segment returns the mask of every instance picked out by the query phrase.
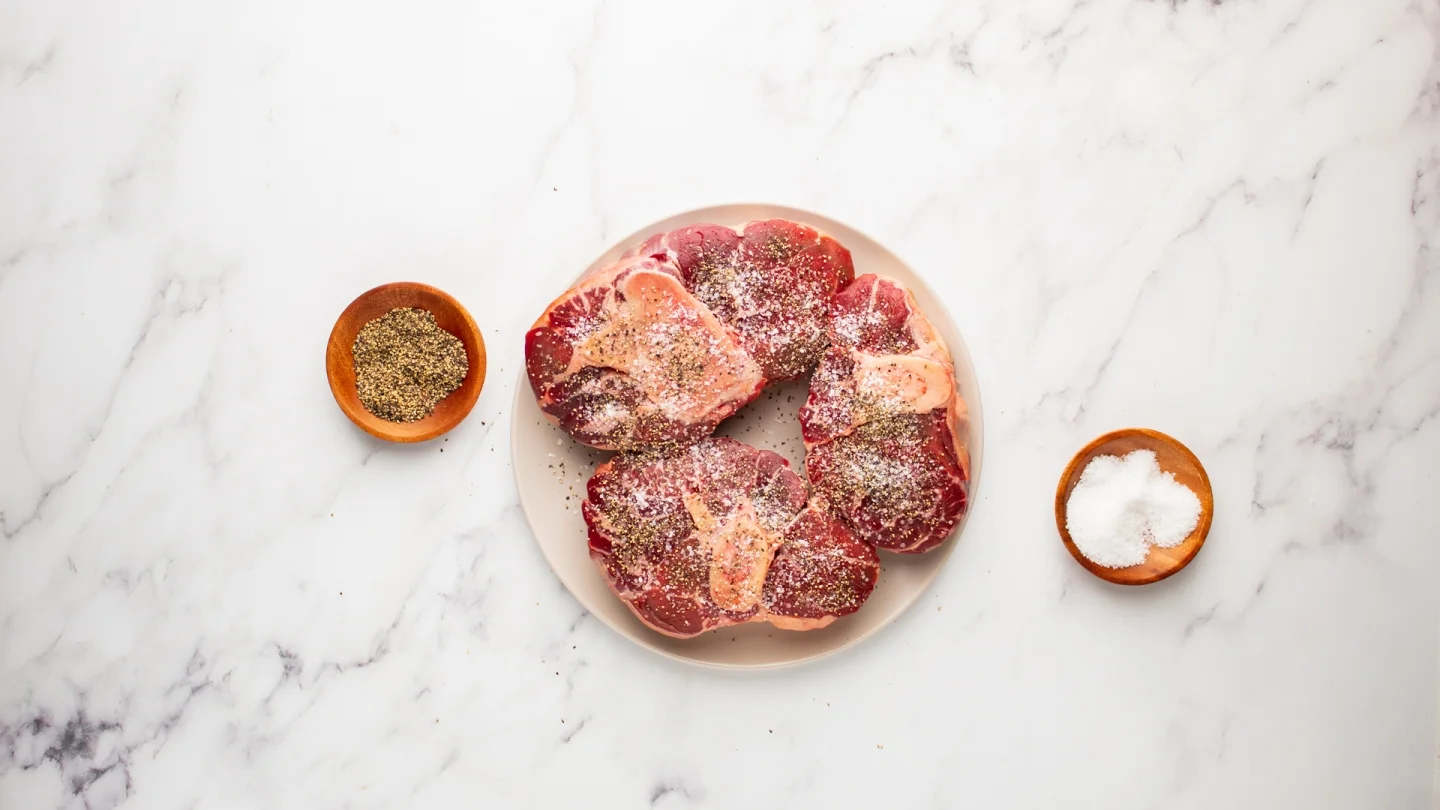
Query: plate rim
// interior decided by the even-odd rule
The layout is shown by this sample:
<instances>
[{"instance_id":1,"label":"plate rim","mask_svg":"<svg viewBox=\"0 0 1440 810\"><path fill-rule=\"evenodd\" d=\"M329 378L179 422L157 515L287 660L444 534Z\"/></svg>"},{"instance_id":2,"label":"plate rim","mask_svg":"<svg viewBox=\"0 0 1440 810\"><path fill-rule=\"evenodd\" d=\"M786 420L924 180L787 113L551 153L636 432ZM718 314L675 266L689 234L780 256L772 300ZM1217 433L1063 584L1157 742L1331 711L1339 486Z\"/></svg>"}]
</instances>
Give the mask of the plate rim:
<instances>
[{"instance_id":1,"label":"plate rim","mask_svg":"<svg viewBox=\"0 0 1440 810\"><path fill-rule=\"evenodd\" d=\"M978 506L978 499L985 444L983 411L978 372L963 333L950 314L949 309L921 273L895 251L857 227L823 214L784 204L764 202L727 202L698 207L662 217L613 242L572 281L572 285L653 233L661 223L690 219L695 223L720 221L706 212L740 208L761 209L778 218L789 219L826 230L821 224L831 222L857 234L896 258L914 280L906 285L920 288L929 300L937 302L960 341L959 347L947 345L952 357L962 356L975 381L974 391L965 399L968 420L970 463L967 491L967 510L944 545L936 551L943 555L928 578L892 616L839 645L798 658L751 664L731 663L691 658L642 639L587 605L565 579L541 536L520 480L518 416L523 404L534 399L523 357L518 373L511 413L510 438L511 466L518 499L532 538L553 575L587 615L597 619L617 635L663 658L707 669L739 672L783 669L813 663L853 649L887 629L911 611L924 595L930 592L951 557ZM886 555L901 556L881 550L882 561ZM806 219L822 221L813 224Z\"/></svg>"}]
</instances>

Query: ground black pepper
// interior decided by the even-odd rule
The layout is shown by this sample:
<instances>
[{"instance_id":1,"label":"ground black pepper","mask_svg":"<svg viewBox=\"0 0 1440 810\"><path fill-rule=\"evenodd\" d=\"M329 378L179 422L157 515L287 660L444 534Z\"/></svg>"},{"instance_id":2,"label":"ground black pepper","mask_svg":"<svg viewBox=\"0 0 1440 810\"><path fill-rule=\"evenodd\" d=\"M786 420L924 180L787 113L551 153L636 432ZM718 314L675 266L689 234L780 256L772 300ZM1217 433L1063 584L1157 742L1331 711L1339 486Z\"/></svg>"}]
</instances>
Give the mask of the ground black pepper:
<instances>
[{"instance_id":1,"label":"ground black pepper","mask_svg":"<svg viewBox=\"0 0 1440 810\"><path fill-rule=\"evenodd\" d=\"M468 358L463 344L457 337L441 328L430 311L414 308L396 308L364 325L360 330L352 347L358 395L365 408L377 417L394 422L414 422L431 414L438 403L460 386L469 372Z\"/></svg>"}]
</instances>

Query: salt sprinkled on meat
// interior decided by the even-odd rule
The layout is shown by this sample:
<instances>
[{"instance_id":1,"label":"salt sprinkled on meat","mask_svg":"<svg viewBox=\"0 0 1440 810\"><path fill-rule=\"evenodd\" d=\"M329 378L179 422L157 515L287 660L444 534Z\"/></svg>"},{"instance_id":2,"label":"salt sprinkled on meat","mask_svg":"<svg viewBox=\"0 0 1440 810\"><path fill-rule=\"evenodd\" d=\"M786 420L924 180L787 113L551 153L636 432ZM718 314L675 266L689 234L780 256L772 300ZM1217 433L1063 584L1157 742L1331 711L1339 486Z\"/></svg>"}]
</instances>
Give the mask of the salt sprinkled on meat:
<instances>
[{"instance_id":1,"label":"salt sprinkled on meat","mask_svg":"<svg viewBox=\"0 0 1440 810\"><path fill-rule=\"evenodd\" d=\"M650 456L623 455L600 467L590 481L582 512L590 529L591 554L615 590L643 622L660 632L683 637L730 624L766 620L788 630L818 627L859 608L874 586L879 564L874 551L822 510L806 507L806 485L779 456L727 439L710 439L682 449Z\"/></svg>"},{"instance_id":2,"label":"salt sprinkled on meat","mask_svg":"<svg viewBox=\"0 0 1440 810\"><path fill-rule=\"evenodd\" d=\"M626 259L587 278L551 306L526 337L527 372L543 412L576 439L602 449L633 450L688 443L710 434L718 423L758 394L765 381L761 370L733 334L681 285L679 274L671 265L646 257Z\"/></svg>"},{"instance_id":3,"label":"salt sprinkled on meat","mask_svg":"<svg viewBox=\"0 0 1440 810\"><path fill-rule=\"evenodd\" d=\"M832 343L812 376L809 395L799 414L806 447L806 471L818 496L823 497L860 537L883 548L908 553L923 552L941 544L966 510L968 486L964 443L957 431L962 425L963 407L955 390L954 371L948 352L907 291L895 281L865 274L837 295L828 321Z\"/></svg>"},{"instance_id":4,"label":"salt sprinkled on meat","mask_svg":"<svg viewBox=\"0 0 1440 810\"><path fill-rule=\"evenodd\" d=\"M884 320L877 310L864 310L857 312L853 311L847 312L836 317L831 321L831 331L846 345L853 345L859 343L863 332L868 329L878 327Z\"/></svg>"},{"instance_id":5,"label":"salt sprinkled on meat","mask_svg":"<svg viewBox=\"0 0 1440 810\"><path fill-rule=\"evenodd\" d=\"M651 238L635 250L641 254L674 261L689 289L732 329L760 364L769 382L800 376L812 366L826 342L824 323L831 296L854 276L849 253L834 240L805 225L783 220L752 222L737 230L715 225L692 226Z\"/></svg>"}]
</instances>

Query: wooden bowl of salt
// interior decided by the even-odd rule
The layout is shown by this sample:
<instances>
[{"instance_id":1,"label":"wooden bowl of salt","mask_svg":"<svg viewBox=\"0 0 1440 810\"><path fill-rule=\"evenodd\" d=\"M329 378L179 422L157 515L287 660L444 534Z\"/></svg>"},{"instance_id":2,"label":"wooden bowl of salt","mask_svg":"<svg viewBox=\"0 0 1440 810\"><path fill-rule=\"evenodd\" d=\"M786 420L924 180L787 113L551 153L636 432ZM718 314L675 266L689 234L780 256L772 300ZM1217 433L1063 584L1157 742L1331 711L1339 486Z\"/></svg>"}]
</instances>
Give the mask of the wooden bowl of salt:
<instances>
[{"instance_id":1,"label":"wooden bowl of salt","mask_svg":"<svg viewBox=\"0 0 1440 810\"><path fill-rule=\"evenodd\" d=\"M1121 585L1144 585L1169 577L1188 565L1203 546L1213 519L1213 494L1207 473L1198 458L1183 443L1161 432L1142 428L1128 428L1104 434L1081 449L1068 464L1058 483L1054 505L1057 528L1065 547L1084 568L1101 579ZM1193 495L1194 501L1174 485L1178 484ZM1084 478L1084 486L1078 500L1074 497Z\"/></svg>"},{"instance_id":2,"label":"wooden bowl of salt","mask_svg":"<svg viewBox=\"0 0 1440 810\"><path fill-rule=\"evenodd\" d=\"M470 413L482 390L486 374L486 350L478 325L460 302L442 290L419 282L396 282L379 286L359 295L339 316L329 337L326 354L327 377L334 397L342 412L359 428L380 439L404 443L425 441L440 436L455 427ZM412 308L431 313L436 326L458 339L463 346L468 364L466 375L458 387L436 403L432 411L419 420L404 422L384 419L368 410L357 389L357 374L353 349L357 336L366 325L394 310Z\"/></svg>"}]
</instances>

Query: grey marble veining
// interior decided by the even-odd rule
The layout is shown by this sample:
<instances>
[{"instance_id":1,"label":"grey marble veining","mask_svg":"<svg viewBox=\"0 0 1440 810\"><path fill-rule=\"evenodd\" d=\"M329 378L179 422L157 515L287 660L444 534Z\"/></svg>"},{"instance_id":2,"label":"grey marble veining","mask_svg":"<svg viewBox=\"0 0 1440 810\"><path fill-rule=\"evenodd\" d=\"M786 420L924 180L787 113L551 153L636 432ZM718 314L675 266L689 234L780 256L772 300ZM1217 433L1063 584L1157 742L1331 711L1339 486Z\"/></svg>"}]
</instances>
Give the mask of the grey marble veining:
<instances>
[{"instance_id":1,"label":"grey marble veining","mask_svg":"<svg viewBox=\"0 0 1440 810\"><path fill-rule=\"evenodd\" d=\"M1078 0L700 5L618 2L572 4L96 2L11 1L0 15L0 296L0 807L775 807L1428 808L1435 765L1440 437L1440 8L1431 0ZM927 276L964 332L981 379L988 427L985 484L955 556L919 606L872 642L816 666L745 676L686 668L634 647L587 616L551 575L525 527L509 472L508 414L524 328L569 279L620 234L681 209L750 199L818 209L874 235ZM492 371L475 414L444 440L416 447L383 446L351 427L329 399L320 354L334 317L362 289L399 278L427 280L464 300L486 332ZM1053 485L1069 454L1097 433L1134 424L1182 437L1208 466L1218 505L1210 542L1189 570L1157 586L1121 591L1090 577L1065 554L1052 525Z\"/></svg>"}]
</instances>

